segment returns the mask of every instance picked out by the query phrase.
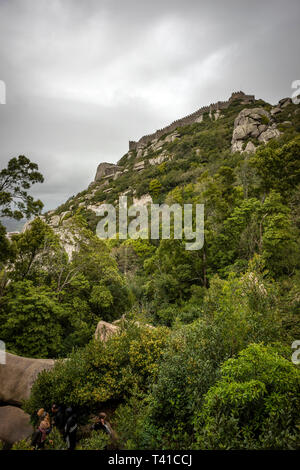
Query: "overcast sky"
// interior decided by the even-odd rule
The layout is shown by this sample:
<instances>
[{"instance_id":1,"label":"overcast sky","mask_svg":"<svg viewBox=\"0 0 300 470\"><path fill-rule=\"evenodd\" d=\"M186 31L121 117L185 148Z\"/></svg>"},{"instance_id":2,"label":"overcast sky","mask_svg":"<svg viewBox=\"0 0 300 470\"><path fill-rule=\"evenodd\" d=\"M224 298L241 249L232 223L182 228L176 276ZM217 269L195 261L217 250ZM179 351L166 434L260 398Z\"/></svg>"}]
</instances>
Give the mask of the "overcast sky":
<instances>
[{"instance_id":1,"label":"overcast sky","mask_svg":"<svg viewBox=\"0 0 300 470\"><path fill-rule=\"evenodd\" d=\"M128 151L128 140L136 140L209 103L227 99L233 91L242 90L273 103L283 97L291 95L291 82L300 78L299 55L299 24L300 0L279 1L273 0L248 1L182 0L0 0L0 79L7 84L7 105L0 105L0 168L12 157L24 154L37 163L45 178L45 184L35 186L33 193L44 201L46 210L54 208L69 197L86 188L94 177L97 165L102 161L115 162Z\"/></svg>"}]
</instances>

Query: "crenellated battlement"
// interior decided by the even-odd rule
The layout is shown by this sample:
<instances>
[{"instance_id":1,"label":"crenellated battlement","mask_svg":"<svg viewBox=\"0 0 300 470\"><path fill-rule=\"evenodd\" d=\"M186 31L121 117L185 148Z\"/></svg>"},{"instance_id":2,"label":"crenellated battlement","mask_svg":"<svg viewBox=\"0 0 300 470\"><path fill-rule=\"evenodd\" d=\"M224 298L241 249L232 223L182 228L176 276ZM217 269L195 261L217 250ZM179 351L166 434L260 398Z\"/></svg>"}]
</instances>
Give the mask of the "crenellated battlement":
<instances>
[{"instance_id":1,"label":"crenellated battlement","mask_svg":"<svg viewBox=\"0 0 300 470\"><path fill-rule=\"evenodd\" d=\"M129 141L129 150L134 150L141 146L142 146L155 139L159 138L163 135L172 131L179 127L194 123L201 116L206 113L211 113L215 111L225 109L235 100L239 99L243 100L244 104L254 102L256 96L252 95L247 95L241 91L233 92L230 98L226 101L218 101L217 103L213 103L207 106L203 106L196 111L180 119L174 121L169 125L151 134L145 135L137 141Z\"/></svg>"}]
</instances>

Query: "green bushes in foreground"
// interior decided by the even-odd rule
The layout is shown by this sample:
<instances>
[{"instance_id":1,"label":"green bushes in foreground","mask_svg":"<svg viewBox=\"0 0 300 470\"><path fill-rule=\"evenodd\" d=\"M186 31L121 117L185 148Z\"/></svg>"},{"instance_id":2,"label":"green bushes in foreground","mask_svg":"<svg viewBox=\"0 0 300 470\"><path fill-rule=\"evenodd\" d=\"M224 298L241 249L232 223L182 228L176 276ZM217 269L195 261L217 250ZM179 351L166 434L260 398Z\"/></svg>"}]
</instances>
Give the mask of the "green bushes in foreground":
<instances>
[{"instance_id":1,"label":"green bushes in foreground","mask_svg":"<svg viewBox=\"0 0 300 470\"><path fill-rule=\"evenodd\" d=\"M106 343L99 341L92 341L84 348L72 353L67 360L57 361L52 371L43 371L38 377L33 386L30 398L25 405L25 410L35 417L36 410L43 407L49 410L53 402L73 407L82 411L81 415L85 414L110 400L121 400L131 395L134 388L146 392L148 386L154 381L158 371L158 366L169 331L165 328L152 328L130 324L118 334L109 339Z\"/></svg>"},{"instance_id":2,"label":"green bushes in foreground","mask_svg":"<svg viewBox=\"0 0 300 470\"><path fill-rule=\"evenodd\" d=\"M89 437L88 437L81 439L76 448L76 450L104 450L107 446L109 444L110 438L108 435L101 431L92 431Z\"/></svg>"},{"instance_id":3,"label":"green bushes in foreground","mask_svg":"<svg viewBox=\"0 0 300 470\"><path fill-rule=\"evenodd\" d=\"M194 421L195 425L196 447L204 449L295 449L300 447L300 369L280 354L278 347L252 344L240 352L238 358L226 361L221 368L221 378L206 394L201 412L197 413Z\"/></svg>"},{"instance_id":4,"label":"green bushes in foreground","mask_svg":"<svg viewBox=\"0 0 300 470\"><path fill-rule=\"evenodd\" d=\"M300 369L289 360L290 351L278 343L266 346L253 343L239 353L238 358L227 359L220 368L215 384L208 386L200 404L197 389L201 396L201 389L197 387L187 389L185 383L177 378L172 382L170 375L165 378L165 399L154 390L153 394L141 400L133 396L126 404L119 407L115 414L115 427L119 433L121 449L136 449L217 449L221 450L236 449L300 449ZM174 410L174 418L163 413L163 405L160 409L161 415L157 413L157 403L164 404L169 411ZM203 370L203 387L207 374ZM198 382L202 372L198 371ZM182 370L182 378L186 371ZM173 388L177 382L177 389ZM177 402L173 402L176 396Z\"/></svg>"},{"instance_id":5,"label":"green bushes in foreground","mask_svg":"<svg viewBox=\"0 0 300 470\"><path fill-rule=\"evenodd\" d=\"M108 445L110 441L110 437L102 431L98 432L92 431L88 437L80 438L76 446L76 450L103 450ZM47 438L45 442L44 449L48 451L51 450L66 450L66 444L62 436L59 431L55 428L53 428ZM11 450L19 450L23 451L28 450L34 450L31 444L31 440L29 437L28 439L24 439L17 442L12 445Z\"/></svg>"},{"instance_id":6,"label":"green bushes in foreground","mask_svg":"<svg viewBox=\"0 0 300 470\"><path fill-rule=\"evenodd\" d=\"M80 418L88 419L89 414L97 409L111 406L115 411L112 416L112 424L119 437L118 446L122 449L227 449L299 448L299 425L298 421L300 401L299 370L289 359L290 349L283 346L284 337L279 305L276 304L276 286L266 280L256 267L251 264L249 272L242 276L231 275L226 281L216 277L211 281L210 288L199 307L199 318L190 324L182 325L179 320L172 330L165 327L154 328L129 322L114 336L105 343L93 341L84 348L70 355L69 359L57 362L53 370L42 372L33 386L30 399L24 407L33 417L39 407L49 408L53 401L76 408ZM92 440L82 444L82 448L102 446L97 436L90 436Z\"/></svg>"}]
</instances>

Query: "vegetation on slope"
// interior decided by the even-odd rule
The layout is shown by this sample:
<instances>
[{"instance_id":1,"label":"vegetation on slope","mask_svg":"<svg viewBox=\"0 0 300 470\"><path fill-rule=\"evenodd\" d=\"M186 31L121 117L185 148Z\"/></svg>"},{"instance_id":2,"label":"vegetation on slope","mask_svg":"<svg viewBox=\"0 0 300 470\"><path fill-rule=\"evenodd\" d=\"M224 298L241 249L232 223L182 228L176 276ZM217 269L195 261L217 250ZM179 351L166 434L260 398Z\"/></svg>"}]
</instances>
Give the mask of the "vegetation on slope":
<instances>
[{"instance_id":1,"label":"vegetation on slope","mask_svg":"<svg viewBox=\"0 0 300 470\"><path fill-rule=\"evenodd\" d=\"M295 105L289 104L276 116L280 137L258 147L255 153L230 153L234 119L245 106L236 100L216 122L205 116L203 122L176 129L177 137L169 142L162 138L161 149L154 150L149 144L144 171L133 171L134 162L138 161L136 152L124 155L119 164L129 170L110 182L111 192L105 193L100 181L56 210L54 215L65 213L63 226L73 233L78 249L70 259L59 242L58 233L38 217L28 230L8 241L3 229L0 234L2 270L0 280L0 336L12 352L37 357L69 357L68 361L58 362L53 371L42 373L36 382L26 409L34 416L36 409L56 401L76 407L83 422L97 409L110 407L114 410L113 423L118 432L120 448L291 449L300 448L299 434L300 368L291 362L291 343L300 337L299 307L300 295L300 211L300 113ZM99 240L94 234L98 218L88 206L105 202L115 202L124 190L130 190L129 196L139 197L150 192L155 203L205 203L205 245L200 251L186 251L184 240ZM98 320L112 321L121 317L124 312L128 321L119 333L104 345L91 339ZM149 160L163 153L170 157L158 165L150 165ZM258 101L246 107L262 106L269 111L271 105ZM137 320L141 325L147 323L156 327L137 326Z\"/></svg>"}]
</instances>

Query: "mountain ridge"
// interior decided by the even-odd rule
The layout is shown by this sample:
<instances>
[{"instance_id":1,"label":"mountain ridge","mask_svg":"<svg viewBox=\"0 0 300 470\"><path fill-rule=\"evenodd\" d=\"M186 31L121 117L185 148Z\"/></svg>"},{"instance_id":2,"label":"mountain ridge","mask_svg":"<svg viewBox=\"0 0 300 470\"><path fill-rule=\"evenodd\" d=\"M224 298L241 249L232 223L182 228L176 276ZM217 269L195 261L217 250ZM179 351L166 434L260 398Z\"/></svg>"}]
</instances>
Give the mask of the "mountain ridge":
<instances>
[{"instance_id":1,"label":"mountain ridge","mask_svg":"<svg viewBox=\"0 0 300 470\"><path fill-rule=\"evenodd\" d=\"M216 102L215 113L211 112L210 105L197 111L187 116L187 118L193 117L193 122L186 124L186 117L173 122L185 124L150 140L146 143L143 139L156 134L156 133L141 137L134 148L128 151L117 163L102 162L98 166L94 180L87 189L70 198L55 210L46 212L42 217L53 227L58 227L77 211L82 213L94 231L96 224L95 214L97 207L103 203L116 203L119 195L127 195L137 202L143 197L148 203L151 191L149 187L151 181L158 180L161 195L167 196L167 192L178 185L176 183L185 184L195 181L205 168L211 169L221 163L222 158L230 158L236 152L240 154L251 154L260 146L266 145L268 141L291 134L296 135L299 124L298 108L290 98L283 98L274 106L262 100L256 100L254 95L247 95L242 92L234 92L221 110L220 106ZM200 112L202 119L198 119L199 111L208 108L208 112ZM166 184L167 174L174 179ZM170 128L166 126L163 130Z\"/></svg>"}]
</instances>

